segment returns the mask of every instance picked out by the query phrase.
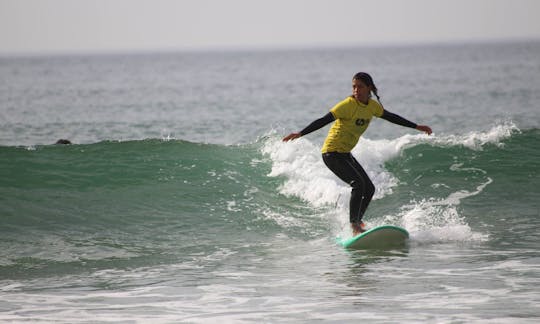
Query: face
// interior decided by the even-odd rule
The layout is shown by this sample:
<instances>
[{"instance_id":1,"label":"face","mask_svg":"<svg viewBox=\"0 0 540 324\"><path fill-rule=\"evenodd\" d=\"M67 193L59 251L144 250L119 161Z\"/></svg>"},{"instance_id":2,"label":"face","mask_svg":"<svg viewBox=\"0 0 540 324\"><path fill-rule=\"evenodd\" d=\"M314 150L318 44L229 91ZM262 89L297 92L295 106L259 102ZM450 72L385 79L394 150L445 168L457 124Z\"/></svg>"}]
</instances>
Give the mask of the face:
<instances>
[{"instance_id":1,"label":"face","mask_svg":"<svg viewBox=\"0 0 540 324\"><path fill-rule=\"evenodd\" d=\"M371 88L364 84L361 80L353 79L352 82L352 93L354 98L359 101L365 104L367 104L369 99L371 95Z\"/></svg>"}]
</instances>

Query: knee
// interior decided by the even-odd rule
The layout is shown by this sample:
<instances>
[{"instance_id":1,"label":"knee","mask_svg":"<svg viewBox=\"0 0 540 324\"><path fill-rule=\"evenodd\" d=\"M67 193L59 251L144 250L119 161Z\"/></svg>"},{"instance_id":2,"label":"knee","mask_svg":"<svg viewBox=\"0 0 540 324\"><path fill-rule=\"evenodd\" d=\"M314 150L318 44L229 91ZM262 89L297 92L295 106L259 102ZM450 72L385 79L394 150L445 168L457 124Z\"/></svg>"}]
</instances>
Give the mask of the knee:
<instances>
[{"instance_id":1,"label":"knee","mask_svg":"<svg viewBox=\"0 0 540 324\"><path fill-rule=\"evenodd\" d=\"M353 180L350 183L351 186L353 191L359 190L360 191L366 196L373 196L375 192L375 188L374 184L370 181L365 182Z\"/></svg>"},{"instance_id":2,"label":"knee","mask_svg":"<svg viewBox=\"0 0 540 324\"><path fill-rule=\"evenodd\" d=\"M367 186L366 190L366 194L370 196L373 196L375 192L375 188L374 184L370 181L367 185L366 188Z\"/></svg>"}]
</instances>

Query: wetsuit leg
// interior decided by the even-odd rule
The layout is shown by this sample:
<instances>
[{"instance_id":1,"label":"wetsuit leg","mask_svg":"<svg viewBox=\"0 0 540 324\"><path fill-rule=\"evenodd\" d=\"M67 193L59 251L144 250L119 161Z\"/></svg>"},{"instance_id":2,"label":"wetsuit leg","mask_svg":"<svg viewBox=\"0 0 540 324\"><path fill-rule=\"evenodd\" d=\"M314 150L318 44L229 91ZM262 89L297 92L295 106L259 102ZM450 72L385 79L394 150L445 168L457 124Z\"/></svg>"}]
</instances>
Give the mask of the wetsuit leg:
<instances>
[{"instance_id":1,"label":"wetsuit leg","mask_svg":"<svg viewBox=\"0 0 540 324\"><path fill-rule=\"evenodd\" d=\"M350 153L338 153L332 152L323 154L323 160L327 167L343 181L349 184L352 188L350 203L350 222L355 223L360 222L375 192L375 187L367 174L362 167Z\"/></svg>"}]
</instances>

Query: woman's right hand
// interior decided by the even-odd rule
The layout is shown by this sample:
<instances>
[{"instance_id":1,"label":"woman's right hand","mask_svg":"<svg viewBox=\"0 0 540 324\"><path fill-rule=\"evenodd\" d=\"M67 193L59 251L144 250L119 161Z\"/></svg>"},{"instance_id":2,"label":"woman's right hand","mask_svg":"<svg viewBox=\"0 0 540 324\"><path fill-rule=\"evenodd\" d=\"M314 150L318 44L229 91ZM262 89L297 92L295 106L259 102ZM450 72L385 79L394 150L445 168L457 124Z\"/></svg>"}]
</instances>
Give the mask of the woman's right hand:
<instances>
[{"instance_id":1,"label":"woman's right hand","mask_svg":"<svg viewBox=\"0 0 540 324\"><path fill-rule=\"evenodd\" d=\"M300 133L292 133L288 135L283 138L282 141L287 142L291 140L297 139L298 138L302 136L302 134Z\"/></svg>"}]
</instances>

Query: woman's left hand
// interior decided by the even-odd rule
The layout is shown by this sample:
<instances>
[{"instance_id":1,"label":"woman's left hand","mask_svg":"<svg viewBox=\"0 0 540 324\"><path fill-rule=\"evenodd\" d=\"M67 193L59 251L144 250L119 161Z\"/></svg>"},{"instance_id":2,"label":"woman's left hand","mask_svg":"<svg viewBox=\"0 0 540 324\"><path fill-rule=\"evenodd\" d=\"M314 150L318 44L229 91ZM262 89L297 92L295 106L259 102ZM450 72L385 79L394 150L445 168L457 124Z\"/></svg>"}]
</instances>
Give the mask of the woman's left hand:
<instances>
[{"instance_id":1,"label":"woman's left hand","mask_svg":"<svg viewBox=\"0 0 540 324\"><path fill-rule=\"evenodd\" d=\"M423 125L417 125L416 129L423 132L428 133L426 134L430 135L432 134L432 130L429 126Z\"/></svg>"}]
</instances>

